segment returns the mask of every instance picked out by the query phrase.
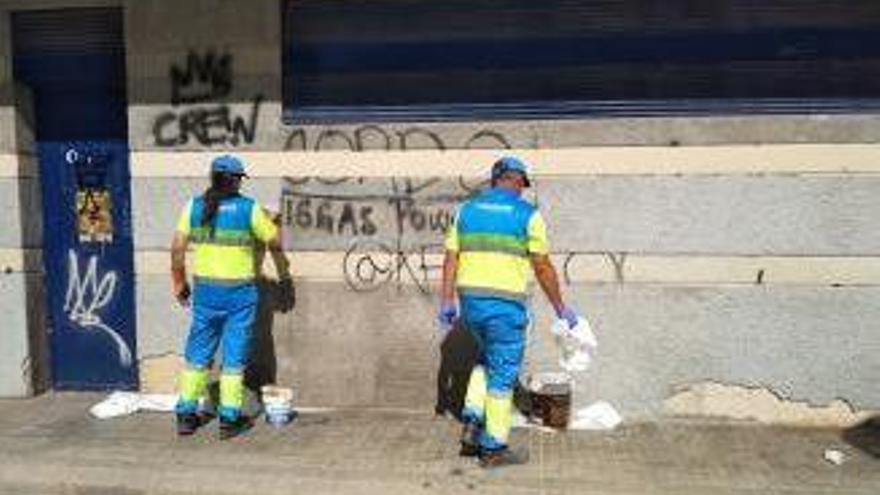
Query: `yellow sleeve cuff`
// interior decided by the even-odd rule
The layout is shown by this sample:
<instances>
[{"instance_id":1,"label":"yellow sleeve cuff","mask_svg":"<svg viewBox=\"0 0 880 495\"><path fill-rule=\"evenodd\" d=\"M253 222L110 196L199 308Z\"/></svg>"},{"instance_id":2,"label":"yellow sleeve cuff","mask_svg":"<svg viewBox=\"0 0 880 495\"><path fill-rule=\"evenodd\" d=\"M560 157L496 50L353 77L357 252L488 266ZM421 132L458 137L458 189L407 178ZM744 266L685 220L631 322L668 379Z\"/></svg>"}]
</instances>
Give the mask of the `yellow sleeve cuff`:
<instances>
[{"instance_id":1,"label":"yellow sleeve cuff","mask_svg":"<svg viewBox=\"0 0 880 495\"><path fill-rule=\"evenodd\" d=\"M530 254L544 255L549 254L550 250L549 241L547 235L546 225L540 213L536 211L532 216L529 221L527 233L528 233L528 250Z\"/></svg>"},{"instance_id":2,"label":"yellow sleeve cuff","mask_svg":"<svg viewBox=\"0 0 880 495\"><path fill-rule=\"evenodd\" d=\"M459 241L458 231L457 226L457 214L447 229L444 244L446 250L458 252L460 250Z\"/></svg>"},{"instance_id":3,"label":"yellow sleeve cuff","mask_svg":"<svg viewBox=\"0 0 880 495\"><path fill-rule=\"evenodd\" d=\"M193 201L194 200L190 199L185 206L182 211L178 218L176 229L176 231L189 236L191 229L191 213Z\"/></svg>"},{"instance_id":4,"label":"yellow sleeve cuff","mask_svg":"<svg viewBox=\"0 0 880 495\"><path fill-rule=\"evenodd\" d=\"M252 210L251 221L252 229L255 236L262 242L267 243L275 238L278 234L278 229L260 205L255 203Z\"/></svg>"}]
</instances>

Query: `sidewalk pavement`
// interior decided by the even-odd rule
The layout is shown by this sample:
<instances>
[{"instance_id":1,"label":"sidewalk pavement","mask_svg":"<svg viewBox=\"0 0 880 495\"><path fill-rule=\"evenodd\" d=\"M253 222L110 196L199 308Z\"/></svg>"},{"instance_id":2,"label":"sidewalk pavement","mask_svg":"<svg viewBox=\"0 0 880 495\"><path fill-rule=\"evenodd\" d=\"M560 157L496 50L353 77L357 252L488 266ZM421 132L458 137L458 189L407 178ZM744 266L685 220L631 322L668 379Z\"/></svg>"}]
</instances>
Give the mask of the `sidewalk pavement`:
<instances>
[{"instance_id":1,"label":"sidewalk pavement","mask_svg":"<svg viewBox=\"0 0 880 495\"><path fill-rule=\"evenodd\" d=\"M880 494L880 458L844 442L840 431L773 427L694 420L664 420L653 423L625 424L614 431L549 433L536 429L517 429L511 443L530 447L531 461L528 465L487 471L457 455L458 424L453 420L424 412L353 410L301 414L291 425L276 428L261 421L246 436L222 442L217 439L216 421L192 438L176 438L171 414L145 413L105 420L91 418L86 410L105 396L96 394L52 393L31 400L0 400L0 494L177 495L198 493L266 495L281 494L506 494L763 494ZM822 459L828 448L841 450L846 458L840 466Z\"/></svg>"}]
</instances>

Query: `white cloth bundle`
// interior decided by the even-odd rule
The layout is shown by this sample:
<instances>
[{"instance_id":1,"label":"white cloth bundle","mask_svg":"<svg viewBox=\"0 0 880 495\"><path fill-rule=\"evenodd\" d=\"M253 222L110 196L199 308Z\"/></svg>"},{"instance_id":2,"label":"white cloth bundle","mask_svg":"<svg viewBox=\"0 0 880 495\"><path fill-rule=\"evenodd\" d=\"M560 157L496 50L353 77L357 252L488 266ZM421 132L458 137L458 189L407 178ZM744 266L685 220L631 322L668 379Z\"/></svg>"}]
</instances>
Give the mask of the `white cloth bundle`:
<instances>
[{"instance_id":1,"label":"white cloth bundle","mask_svg":"<svg viewBox=\"0 0 880 495\"><path fill-rule=\"evenodd\" d=\"M598 343L589 323L585 318L579 317L577 325L571 329L563 318L558 320L550 327L560 351L559 365L562 369L570 373L586 371L594 358Z\"/></svg>"}]
</instances>

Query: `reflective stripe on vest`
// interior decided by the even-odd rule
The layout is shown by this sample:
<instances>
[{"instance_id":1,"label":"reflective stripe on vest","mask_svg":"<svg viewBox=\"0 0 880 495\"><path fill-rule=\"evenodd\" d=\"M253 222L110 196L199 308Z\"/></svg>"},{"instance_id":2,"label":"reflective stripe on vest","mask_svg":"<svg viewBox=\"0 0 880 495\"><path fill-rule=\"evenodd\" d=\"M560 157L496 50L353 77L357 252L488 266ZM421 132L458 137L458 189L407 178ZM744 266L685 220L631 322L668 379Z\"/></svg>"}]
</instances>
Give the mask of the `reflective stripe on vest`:
<instances>
[{"instance_id":1,"label":"reflective stripe on vest","mask_svg":"<svg viewBox=\"0 0 880 495\"><path fill-rule=\"evenodd\" d=\"M527 297L527 293L508 291L498 289L483 287L467 286L459 285L458 288L459 294L464 296L483 297L494 297L522 302L526 301Z\"/></svg>"},{"instance_id":2,"label":"reflective stripe on vest","mask_svg":"<svg viewBox=\"0 0 880 495\"><path fill-rule=\"evenodd\" d=\"M240 279L221 278L200 276L194 276L193 279L196 284L205 284L219 286L232 287L252 283L254 279L253 277Z\"/></svg>"},{"instance_id":3,"label":"reflective stripe on vest","mask_svg":"<svg viewBox=\"0 0 880 495\"><path fill-rule=\"evenodd\" d=\"M490 189L464 204L461 208L456 222L458 245L460 255L456 283L461 294L492 297L521 301L525 298L529 273L528 224L536 208L512 192L498 189Z\"/></svg>"},{"instance_id":4,"label":"reflective stripe on vest","mask_svg":"<svg viewBox=\"0 0 880 495\"><path fill-rule=\"evenodd\" d=\"M488 233L477 233L465 234L461 233L459 236L460 251L465 252L470 251L489 252L493 252L522 257L528 257L528 250L527 241L513 236Z\"/></svg>"},{"instance_id":5,"label":"reflective stripe on vest","mask_svg":"<svg viewBox=\"0 0 880 495\"><path fill-rule=\"evenodd\" d=\"M209 244L229 246L252 246L255 242L250 231L245 231L222 229L218 228L214 229L213 236L210 227L196 227L191 229L190 238L193 243L200 244Z\"/></svg>"},{"instance_id":6,"label":"reflective stripe on vest","mask_svg":"<svg viewBox=\"0 0 880 495\"><path fill-rule=\"evenodd\" d=\"M211 225L201 225L202 217L205 206L204 197L198 197L193 202L190 214L190 231L189 236L195 251L194 276L202 281L217 284L239 284L253 280L255 274L254 265L254 251L255 239L251 229L253 208L258 207L252 199L243 196L221 199L214 222L213 234Z\"/></svg>"}]
</instances>

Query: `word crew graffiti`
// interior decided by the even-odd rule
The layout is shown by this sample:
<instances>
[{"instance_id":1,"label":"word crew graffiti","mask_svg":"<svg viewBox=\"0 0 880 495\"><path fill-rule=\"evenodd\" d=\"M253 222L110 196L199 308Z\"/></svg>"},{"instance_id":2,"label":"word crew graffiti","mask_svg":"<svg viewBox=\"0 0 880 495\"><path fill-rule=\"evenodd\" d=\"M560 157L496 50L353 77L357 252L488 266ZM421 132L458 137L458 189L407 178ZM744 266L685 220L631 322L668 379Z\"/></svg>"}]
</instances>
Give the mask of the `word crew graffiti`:
<instances>
[{"instance_id":1,"label":"word crew graffiti","mask_svg":"<svg viewBox=\"0 0 880 495\"><path fill-rule=\"evenodd\" d=\"M211 50L202 55L192 51L187 55L185 67L171 66L170 73L172 110L161 113L154 121L152 128L155 145L161 147L180 146L195 143L205 146L228 144L234 146L244 143L253 143L256 137L259 112L263 99L262 95L258 95L249 103L244 115L238 115L238 110L225 103L209 104L228 98L233 89L233 60L230 54L217 54Z\"/></svg>"},{"instance_id":2,"label":"word crew graffiti","mask_svg":"<svg viewBox=\"0 0 880 495\"><path fill-rule=\"evenodd\" d=\"M84 274L80 271L79 259L72 249L69 253L68 268L68 284L65 301L64 310L68 315L69 319L85 330L101 331L111 338L117 346L120 364L125 367L130 367L133 362L132 352L121 336L113 329L103 322L98 312L112 301L117 283L117 274L112 271L107 271L99 281L98 270L98 256L91 256L88 260Z\"/></svg>"}]
</instances>

